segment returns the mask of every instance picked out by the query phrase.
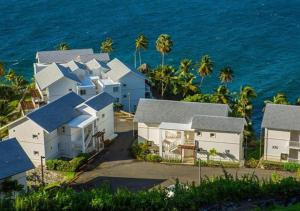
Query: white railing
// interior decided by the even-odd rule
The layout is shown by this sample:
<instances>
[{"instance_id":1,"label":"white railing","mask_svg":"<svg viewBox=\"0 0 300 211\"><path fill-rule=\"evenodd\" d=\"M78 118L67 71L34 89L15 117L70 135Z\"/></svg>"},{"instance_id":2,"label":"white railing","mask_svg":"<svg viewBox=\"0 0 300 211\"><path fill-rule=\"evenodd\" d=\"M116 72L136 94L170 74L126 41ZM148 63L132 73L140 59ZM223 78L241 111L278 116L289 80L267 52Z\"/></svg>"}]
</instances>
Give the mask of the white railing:
<instances>
[{"instance_id":1,"label":"white railing","mask_svg":"<svg viewBox=\"0 0 300 211\"><path fill-rule=\"evenodd\" d=\"M172 151L177 149L178 147L178 143L179 145L178 140L174 140L176 141L171 142L169 146L169 151Z\"/></svg>"},{"instance_id":2,"label":"white railing","mask_svg":"<svg viewBox=\"0 0 300 211\"><path fill-rule=\"evenodd\" d=\"M169 160L181 160L181 155L172 153L163 153L163 158Z\"/></svg>"},{"instance_id":3,"label":"white railing","mask_svg":"<svg viewBox=\"0 0 300 211\"><path fill-rule=\"evenodd\" d=\"M290 147L293 147L300 148L300 142L298 141L290 141L289 144Z\"/></svg>"},{"instance_id":4,"label":"white railing","mask_svg":"<svg viewBox=\"0 0 300 211\"><path fill-rule=\"evenodd\" d=\"M86 137L84 141L85 145L85 148L89 148L88 147L92 139L92 133L90 132Z\"/></svg>"}]
</instances>

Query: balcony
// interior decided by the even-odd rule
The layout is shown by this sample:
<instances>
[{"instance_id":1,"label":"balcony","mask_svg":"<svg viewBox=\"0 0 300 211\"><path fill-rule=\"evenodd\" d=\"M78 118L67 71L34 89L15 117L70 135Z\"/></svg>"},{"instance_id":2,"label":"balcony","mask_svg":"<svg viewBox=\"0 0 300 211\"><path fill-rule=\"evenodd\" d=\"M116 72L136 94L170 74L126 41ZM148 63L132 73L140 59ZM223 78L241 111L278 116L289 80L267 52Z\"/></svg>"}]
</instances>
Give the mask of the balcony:
<instances>
[{"instance_id":1,"label":"balcony","mask_svg":"<svg viewBox=\"0 0 300 211\"><path fill-rule=\"evenodd\" d=\"M300 149L300 142L298 141L290 141L289 143L289 147L292 148Z\"/></svg>"}]
</instances>

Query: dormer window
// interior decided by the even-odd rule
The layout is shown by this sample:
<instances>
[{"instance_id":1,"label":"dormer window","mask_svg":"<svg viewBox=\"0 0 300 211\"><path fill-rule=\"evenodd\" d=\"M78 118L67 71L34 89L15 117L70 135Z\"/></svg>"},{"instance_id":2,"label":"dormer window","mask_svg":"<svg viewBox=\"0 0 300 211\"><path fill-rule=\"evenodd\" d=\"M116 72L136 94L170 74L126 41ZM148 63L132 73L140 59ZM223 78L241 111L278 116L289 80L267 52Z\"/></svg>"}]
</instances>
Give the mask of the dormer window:
<instances>
[{"instance_id":1,"label":"dormer window","mask_svg":"<svg viewBox=\"0 0 300 211\"><path fill-rule=\"evenodd\" d=\"M80 90L80 95L86 95L86 90Z\"/></svg>"}]
</instances>

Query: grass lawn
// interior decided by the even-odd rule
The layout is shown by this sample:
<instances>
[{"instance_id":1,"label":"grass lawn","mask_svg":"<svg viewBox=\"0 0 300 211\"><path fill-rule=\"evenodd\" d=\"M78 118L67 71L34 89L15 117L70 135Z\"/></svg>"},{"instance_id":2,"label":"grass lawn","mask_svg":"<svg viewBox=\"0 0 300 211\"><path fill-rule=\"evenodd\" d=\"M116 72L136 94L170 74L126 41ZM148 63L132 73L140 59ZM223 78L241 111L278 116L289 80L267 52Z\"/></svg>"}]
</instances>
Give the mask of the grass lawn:
<instances>
[{"instance_id":1,"label":"grass lawn","mask_svg":"<svg viewBox=\"0 0 300 211\"><path fill-rule=\"evenodd\" d=\"M64 182L68 182L72 180L75 176L76 172L61 172L61 173L64 177Z\"/></svg>"},{"instance_id":2,"label":"grass lawn","mask_svg":"<svg viewBox=\"0 0 300 211\"><path fill-rule=\"evenodd\" d=\"M300 209L300 203L299 203L286 207L279 207L271 209L269 210L276 211L299 211Z\"/></svg>"}]
</instances>

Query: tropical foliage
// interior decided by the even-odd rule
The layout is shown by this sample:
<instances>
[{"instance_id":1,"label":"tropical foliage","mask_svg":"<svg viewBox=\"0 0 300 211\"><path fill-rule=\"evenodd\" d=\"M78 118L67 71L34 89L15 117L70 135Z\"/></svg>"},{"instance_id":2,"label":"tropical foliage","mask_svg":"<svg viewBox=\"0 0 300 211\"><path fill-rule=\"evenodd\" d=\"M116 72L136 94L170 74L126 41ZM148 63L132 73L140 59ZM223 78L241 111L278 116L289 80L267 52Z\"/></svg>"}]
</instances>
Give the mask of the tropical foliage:
<instances>
[{"instance_id":1,"label":"tropical foliage","mask_svg":"<svg viewBox=\"0 0 300 211\"><path fill-rule=\"evenodd\" d=\"M161 53L162 58L162 62L161 64L163 67L165 62L164 60L165 54L169 53L170 52L171 52L173 45L173 41L171 39L170 35L166 34L162 34L157 38L156 43L156 50Z\"/></svg>"},{"instance_id":2,"label":"tropical foliage","mask_svg":"<svg viewBox=\"0 0 300 211\"><path fill-rule=\"evenodd\" d=\"M65 42L63 42L59 44L56 48L56 50L70 50L71 48L69 44Z\"/></svg>"},{"instance_id":3,"label":"tropical foliage","mask_svg":"<svg viewBox=\"0 0 300 211\"><path fill-rule=\"evenodd\" d=\"M137 66L136 62L137 63L136 59L137 57L137 52L139 56L139 66L143 65L142 64L141 53L141 49L142 49L146 50L148 47L148 40L146 36L142 34L135 40L135 69Z\"/></svg>"},{"instance_id":4,"label":"tropical foliage","mask_svg":"<svg viewBox=\"0 0 300 211\"><path fill-rule=\"evenodd\" d=\"M269 180L261 181L254 175L245 175L239 178L233 176L225 172L223 176L216 177L211 179L203 178L200 185L181 185L178 181L176 182L173 196L169 196L167 190L162 188L156 188L149 190L136 191L132 192L125 189L120 189L116 191L111 190L108 185L104 185L98 188L89 190L76 191L70 188L63 188L41 189L38 191L17 196L15 200L5 199L0 201L0 209L4 211L10 210L22 210L26 211L37 210L49 210L53 211L60 210L91 210L89 211L98 210L199 210L212 206L216 206L211 210L221 210L223 205L230 203L235 203L245 201L249 202L254 201L268 200L272 199L278 203L285 204L289 203L290 198L297 196L300 191L300 182L293 178L287 178L283 179L279 177L274 180Z\"/></svg>"},{"instance_id":5,"label":"tropical foliage","mask_svg":"<svg viewBox=\"0 0 300 211\"><path fill-rule=\"evenodd\" d=\"M106 38L101 44L100 48L102 53L111 53L114 49L114 44L112 38Z\"/></svg>"}]
</instances>

